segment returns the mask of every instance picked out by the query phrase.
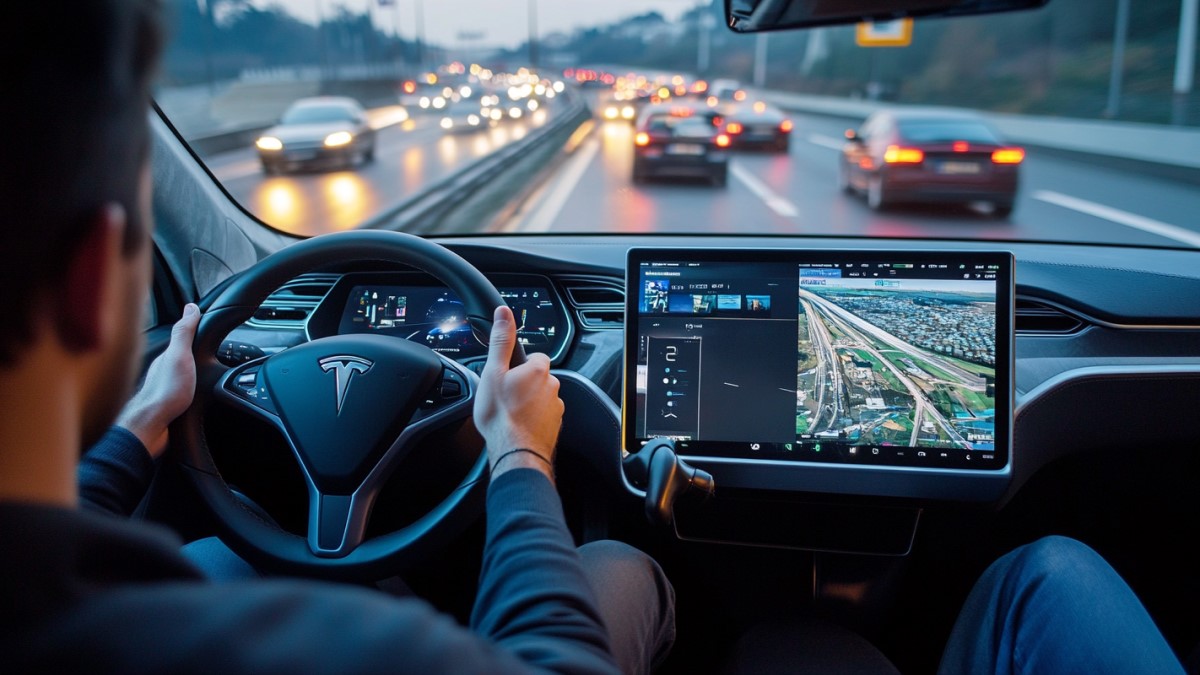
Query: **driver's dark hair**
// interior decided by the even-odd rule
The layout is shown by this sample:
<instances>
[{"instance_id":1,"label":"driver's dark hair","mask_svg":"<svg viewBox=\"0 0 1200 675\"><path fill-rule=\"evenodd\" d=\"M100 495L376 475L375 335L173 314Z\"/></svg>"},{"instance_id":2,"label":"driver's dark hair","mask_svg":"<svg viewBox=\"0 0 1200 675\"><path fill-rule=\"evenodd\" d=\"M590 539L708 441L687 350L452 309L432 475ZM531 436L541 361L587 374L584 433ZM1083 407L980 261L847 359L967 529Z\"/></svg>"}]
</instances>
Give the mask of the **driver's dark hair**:
<instances>
[{"instance_id":1,"label":"driver's dark hair","mask_svg":"<svg viewBox=\"0 0 1200 675\"><path fill-rule=\"evenodd\" d=\"M129 224L124 241L126 253L138 250L148 236L148 224L139 219L137 196L139 172L150 149L148 114L151 87L164 41L163 12L160 0L16 0L0 4L0 62L3 66L4 93L0 108L0 308L0 366L12 363L31 336L34 303L48 300L64 282L66 263L76 251L88 225L106 202L118 202L124 207Z\"/></svg>"}]
</instances>

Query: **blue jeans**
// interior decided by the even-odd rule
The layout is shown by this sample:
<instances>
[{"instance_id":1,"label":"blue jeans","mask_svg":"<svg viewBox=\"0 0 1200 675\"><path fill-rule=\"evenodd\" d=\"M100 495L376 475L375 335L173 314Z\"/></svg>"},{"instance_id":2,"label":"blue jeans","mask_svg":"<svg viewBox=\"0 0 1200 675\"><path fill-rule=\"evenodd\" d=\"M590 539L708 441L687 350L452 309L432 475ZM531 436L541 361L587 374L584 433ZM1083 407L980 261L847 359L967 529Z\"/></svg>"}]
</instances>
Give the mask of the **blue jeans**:
<instances>
[{"instance_id":1,"label":"blue jeans","mask_svg":"<svg viewBox=\"0 0 1200 675\"><path fill-rule=\"evenodd\" d=\"M1089 547L1072 539L1052 535L1012 551L991 565L972 589L951 634L938 672L949 674L974 673L1085 673L1091 674L1184 673L1183 667L1132 590L1109 564Z\"/></svg>"},{"instance_id":2,"label":"blue jeans","mask_svg":"<svg viewBox=\"0 0 1200 675\"><path fill-rule=\"evenodd\" d=\"M597 598L599 611L608 631L613 654L623 673L632 674L649 673L666 658L675 639L674 591L658 564L644 553L625 544L614 541L596 541L578 548L584 572ZM214 581L242 580L261 576L259 572L215 537L192 541L183 547L183 554Z\"/></svg>"}]
</instances>

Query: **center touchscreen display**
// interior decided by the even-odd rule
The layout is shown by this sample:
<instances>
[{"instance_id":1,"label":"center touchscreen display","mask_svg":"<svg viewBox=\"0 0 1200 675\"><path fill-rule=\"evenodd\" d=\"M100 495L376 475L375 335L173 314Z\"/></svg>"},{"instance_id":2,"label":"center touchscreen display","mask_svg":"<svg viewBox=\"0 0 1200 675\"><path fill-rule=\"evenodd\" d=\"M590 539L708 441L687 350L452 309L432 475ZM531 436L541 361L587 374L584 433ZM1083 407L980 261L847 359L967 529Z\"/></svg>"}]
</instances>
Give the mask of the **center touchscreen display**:
<instances>
[{"instance_id":1,"label":"center touchscreen display","mask_svg":"<svg viewBox=\"0 0 1200 675\"><path fill-rule=\"evenodd\" d=\"M672 249L632 249L629 254L627 280L624 441L631 452L651 438L670 437L686 456L989 470L1003 469L1008 461L1011 409L1013 258L1004 252L740 251Z\"/></svg>"}]
</instances>

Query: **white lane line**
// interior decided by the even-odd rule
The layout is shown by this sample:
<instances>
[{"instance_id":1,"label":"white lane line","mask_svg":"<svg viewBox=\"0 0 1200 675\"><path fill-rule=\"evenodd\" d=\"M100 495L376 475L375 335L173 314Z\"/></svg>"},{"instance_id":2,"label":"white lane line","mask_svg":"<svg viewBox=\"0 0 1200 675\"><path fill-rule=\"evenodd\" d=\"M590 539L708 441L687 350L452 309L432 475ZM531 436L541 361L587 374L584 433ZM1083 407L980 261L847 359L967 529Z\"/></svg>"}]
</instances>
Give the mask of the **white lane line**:
<instances>
[{"instance_id":1,"label":"white lane line","mask_svg":"<svg viewBox=\"0 0 1200 675\"><path fill-rule=\"evenodd\" d=\"M809 142L819 146L834 150L841 151L845 144L844 140L818 134L809 134L808 138Z\"/></svg>"},{"instance_id":2,"label":"white lane line","mask_svg":"<svg viewBox=\"0 0 1200 675\"><path fill-rule=\"evenodd\" d=\"M550 230L562 209L601 147L598 139L594 137L588 140L571 159L551 191L542 201L530 216L513 229L522 232L546 232Z\"/></svg>"},{"instance_id":3,"label":"white lane line","mask_svg":"<svg viewBox=\"0 0 1200 675\"><path fill-rule=\"evenodd\" d=\"M1109 221L1196 247L1200 247L1200 232L1190 230L1125 211L1086 200L1047 190L1039 190L1032 193L1032 198Z\"/></svg>"},{"instance_id":4,"label":"white lane line","mask_svg":"<svg viewBox=\"0 0 1200 675\"><path fill-rule=\"evenodd\" d=\"M767 186L750 173L735 162L730 163L729 172L762 200L779 215L790 218L798 217L798 209L788 200L776 194Z\"/></svg>"}]
</instances>

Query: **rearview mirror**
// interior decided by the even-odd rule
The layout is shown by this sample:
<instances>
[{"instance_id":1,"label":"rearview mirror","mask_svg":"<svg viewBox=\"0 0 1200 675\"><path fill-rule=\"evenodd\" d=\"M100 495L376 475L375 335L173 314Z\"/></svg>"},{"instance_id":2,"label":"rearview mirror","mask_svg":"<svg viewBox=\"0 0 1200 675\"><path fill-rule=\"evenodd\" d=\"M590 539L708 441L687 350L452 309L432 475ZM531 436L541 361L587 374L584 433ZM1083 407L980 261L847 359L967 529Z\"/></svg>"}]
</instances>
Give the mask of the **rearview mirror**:
<instances>
[{"instance_id":1,"label":"rearview mirror","mask_svg":"<svg viewBox=\"0 0 1200 675\"><path fill-rule=\"evenodd\" d=\"M908 17L949 17L1030 9L1043 6L1050 0L725 0L726 23L734 32L745 33L864 22L882 22Z\"/></svg>"}]
</instances>

